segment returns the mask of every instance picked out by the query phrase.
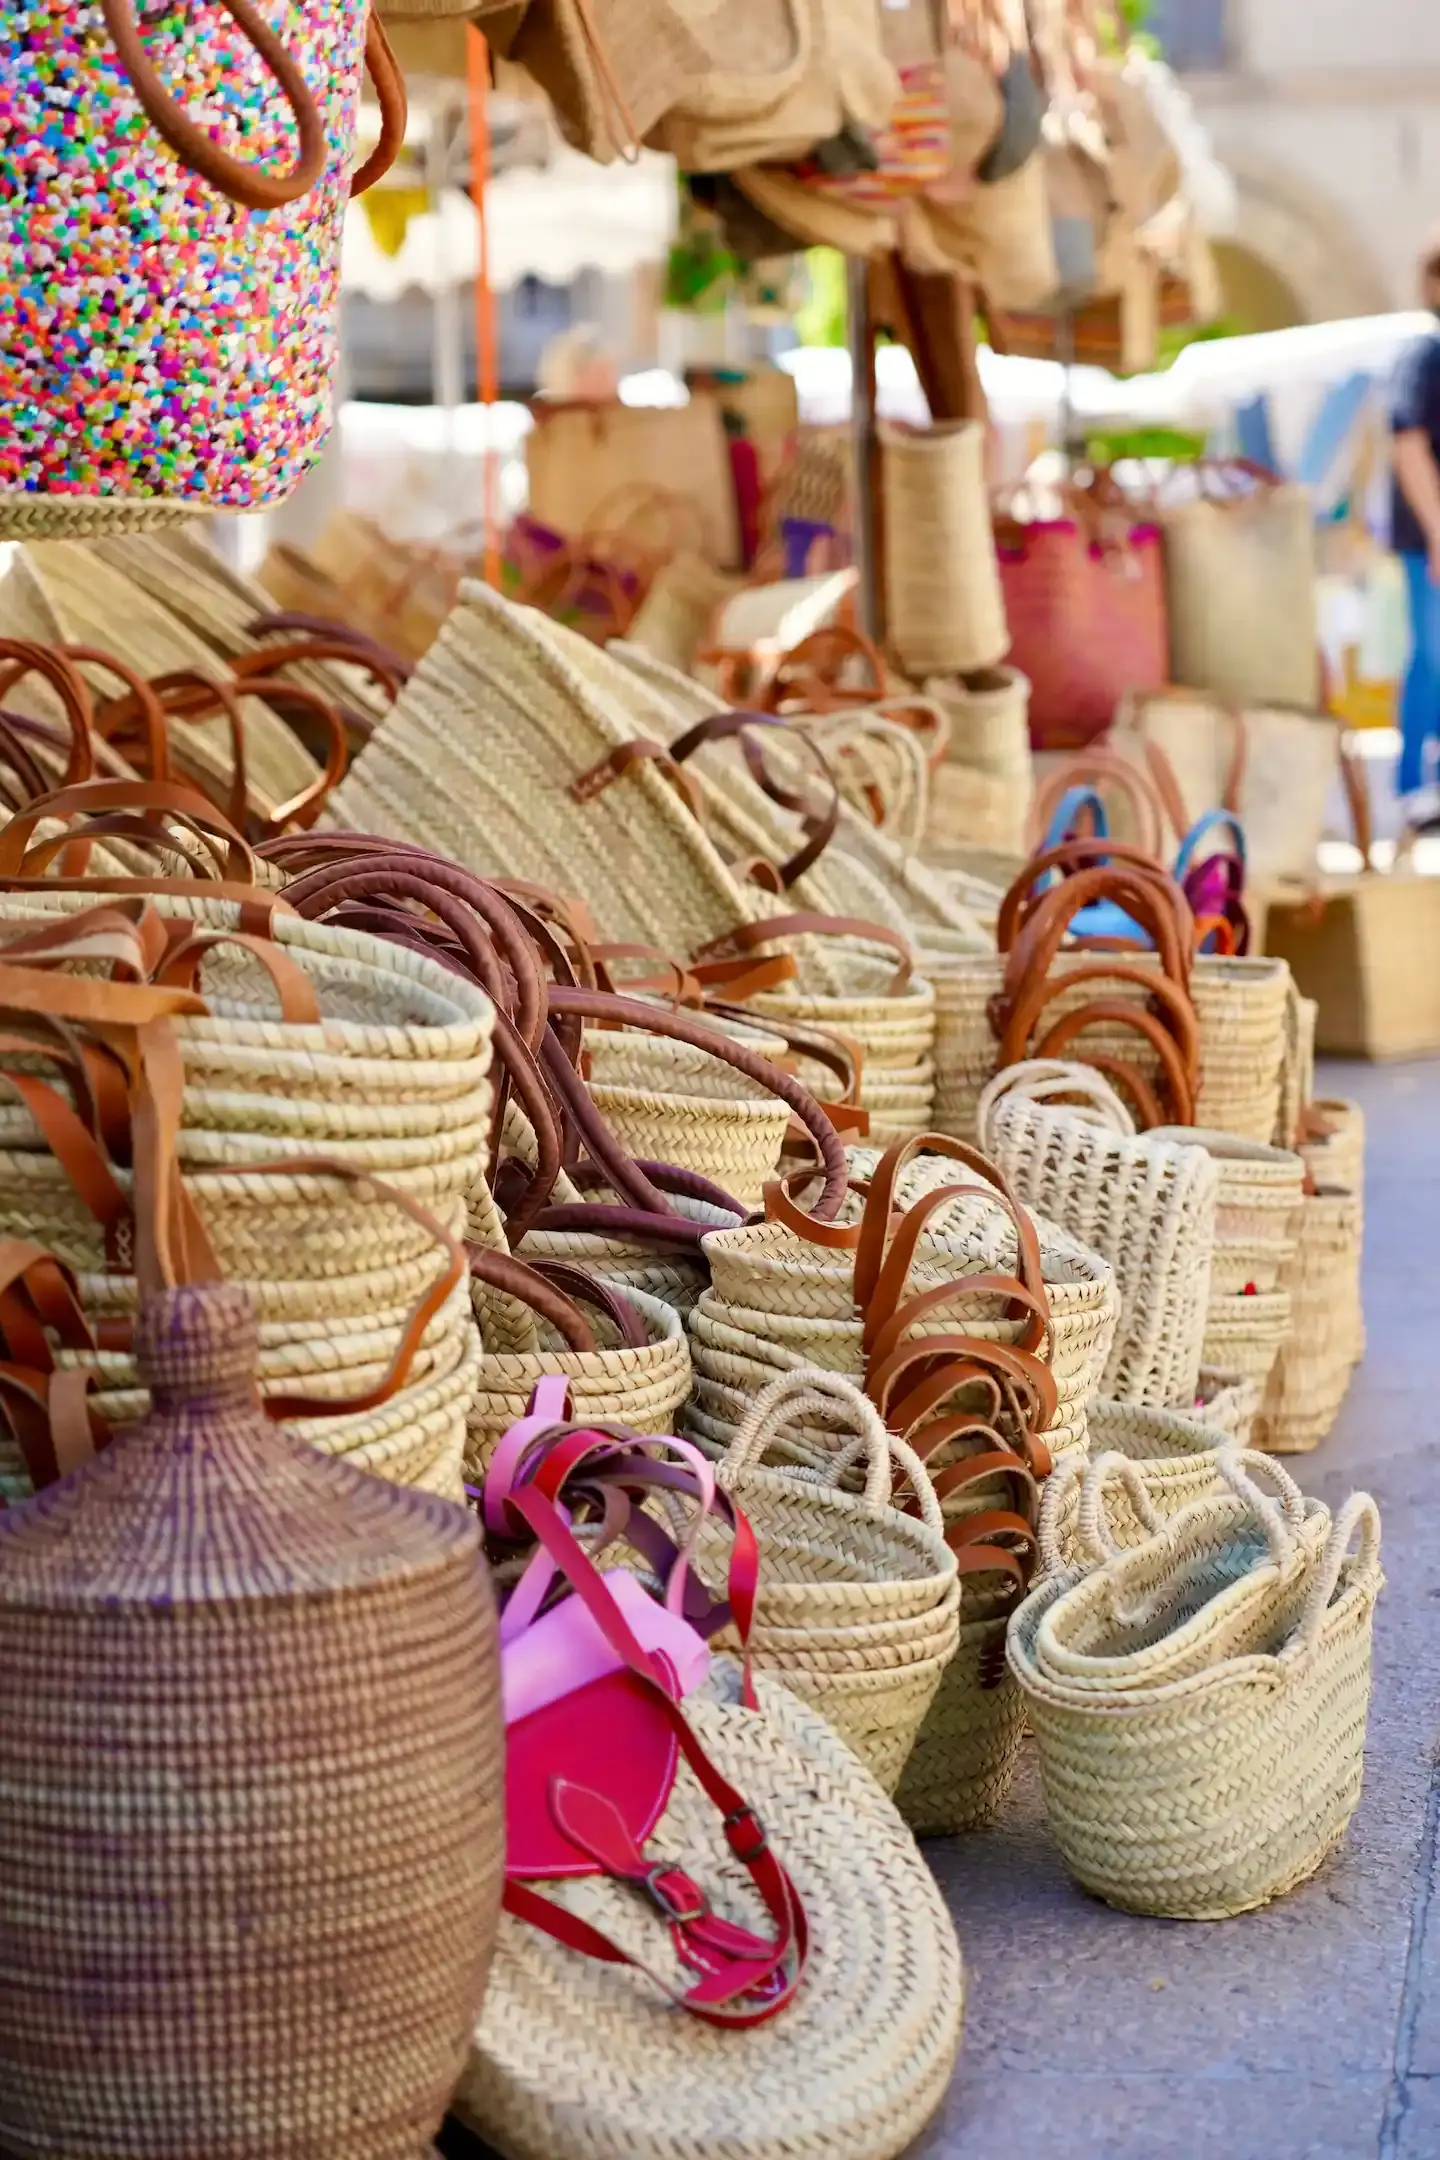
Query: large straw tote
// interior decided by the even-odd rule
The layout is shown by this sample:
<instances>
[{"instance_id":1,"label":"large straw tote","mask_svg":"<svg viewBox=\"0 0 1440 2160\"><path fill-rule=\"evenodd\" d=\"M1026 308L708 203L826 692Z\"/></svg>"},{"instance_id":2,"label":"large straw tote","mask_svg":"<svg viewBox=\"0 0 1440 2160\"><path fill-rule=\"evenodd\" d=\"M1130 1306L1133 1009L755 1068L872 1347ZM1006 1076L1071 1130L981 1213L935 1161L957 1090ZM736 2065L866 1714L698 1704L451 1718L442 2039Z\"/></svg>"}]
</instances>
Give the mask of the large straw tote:
<instances>
[{"instance_id":1,"label":"large straw tote","mask_svg":"<svg viewBox=\"0 0 1440 2160\"><path fill-rule=\"evenodd\" d=\"M865 1485L858 1497L843 1491L823 1473L800 1474L760 1467L777 1431L814 1406L824 1409L841 1383L826 1375L801 1374L766 1387L717 1469L719 1481L743 1509L761 1541L760 1586L748 1645L755 1669L770 1673L827 1719L885 1791L892 1793L959 1637L960 1590L954 1555L946 1544L939 1505L920 1460L892 1437L858 1391L846 1388L864 1452ZM890 1505L892 1464L911 1484L922 1514L918 1521ZM706 1547L702 1536L698 1565L705 1573Z\"/></svg>"},{"instance_id":2,"label":"large straw tote","mask_svg":"<svg viewBox=\"0 0 1440 2160\"><path fill-rule=\"evenodd\" d=\"M263 585L238 571L195 529L185 528L148 535L127 535L123 540L94 542L90 551L151 597L225 659L232 661L254 649L258 640L252 626L275 615L275 601ZM308 659L295 663L292 678L357 717L370 732L388 708L390 699L366 667L336 659Z\"/></svg>"},{"instance_id":3,"label":"large straw tote","mask_svg":"<svg viewBox=\"0 0 1440 2160\"><path fill-rule=\"evenodd\" d=\"M1276 485L1272 477L1236 468L1236 491L1216 496L1206 492L1212 472L1224 483L1230 478L1227 468L1198 467L1201 490L1194 498L1162 510L1173 680L1208 691L1226 699L1314 711L1318 702L1319 685L1314 504L1306 487Z\"/></svg>"},{"instance_id":4,"label":"large straw tote","mask_svg":"<svg viewBox=\"0 0 1440 2160\"><path fill-rule=\"evenodd\" d=\"M5 1520L0 1696L12 1759L0 1841L0 1915L26 1976L0 2015L0 2139L9 2153L183 2153L204 2160L305 2149L391 2160L438 2129L484 1989L504 1875L503 1773L494 1613L474 1521L459 1508L326 1460L258 1416L250 1386L255 1330L247 1296L233 1284L157 1289L150 1278L135 1336L139 1371L157 1406L141 1424Z\"/></svg>"},{"instance_id":5,"label":"large straw tote","mask_svg":"<svg viewBox=\"0 0 1440 2160\"><path fill-rule=\"evenodd\" d=\"M639 1433L668 1432L691 1387L691 1364L685 1329L677 1312L649 1294L632 1288L610 1294L629 1309L624 1330L609 1305L597 1305L594 1290L581 1293L594 1310L586 1315L593 1347L576 1347L551 1314L554 1300L535 1301L528 1267L510 1260L502 1288L483 1274L485 1255L472 1253L474 1307L485 1353L478 1385L468 1412L466 1474L473 1482L481 1475L501 1436L524 1414L537 1382L548 1374L559 1374L567 1382L576 1419L616 1419Z\"/></svg>"},{"instance_id":6,"label":"large straw tote","mask_svg":"<svg viewBox=\"0 0 1440 2160\"><path fill-rule=\"evenodd\" d=\"M1222 1918L1261 1906L1310 1877L1340 1840L1360 1797L1370 1684L1372 1610L1381 1585L1378 1512L1367 1494L1355 1494L1334 1517L1284 1479L1278 1504L1251 1480L1279 1474L1265 1457L1243 1456L1229 1468L1236 1494L1194 1504L1143 1545L1092 1571L1045 1579L1014 1617L1008 1652L1037 1744L1050 1828L1067 1866L1086 1890L1125 1909L1178 1918Z\"/></svg>"},{"instance_id":7,"label":"large straw tote","mask_svg":"<svg viewBox=\"0 0 1440 2160\"><path fill-rule=\"evenodd\" d=\"M586 1034L590 1094L622 1146L634 1158L695 1170L749 1207L759 1206L764 1185L778 1167L792 1112L781 1099L762 1095L751 1079L693 1046L628 1030L596 1028ZM788 1049L782 1037L716 1018L716 1034L737 1036L761 1056L785 1058Z\"/></svg>"},{"instance_id":8,"label":"large straw tote","mask_svg":"<svg viewBox=\"0 0 1440 2160\"><path fill-rule=\"evenodd\" d=\"M460 2119L515 2160L710 2160L721 2138L749 2160L896 2160L916 2138L948 2087L959 2039L964 1987L955 1934L936 1885L890 1801L820 1716L763 1673L757 1679L758 1711L741 1707L739 1666L723 1657L684 1707L692 1727L723 1774L742 1790L774 1837L808 1918L811 1952L804 1985L781 2016L737 2034L677 2013L636 1976L574 1953L515 1919L503 1917L475 2049L453 2104ZM656 1836L660 1849L681 1858L725 1916L753 1928L757 1911L748 1876L728 1850L715 1812L683 1762ZM543 1893L586 1917L677 1989L694 1984L660 1924L645 1921L632 1891L604 1879L543 1884ZM657 2123L656 2094L678 2096Z\"/></svg>"},{"instance_id":9,"label":"large straw tote","mask_svg":"<svg viewBox=\"0 0 1440 2160\"><path fill-rule=\"evenodd\" d=\"M1064 1458L1043 1488L1040 1522L1041 1557L1047 1572L1056 1573L1082 1559L1103 1560L1159 1534L1164 1524L1194 1502L1225 1495L1229 1490L1220 1468L1221 1450L1235 1444L1232 1437L1179 1412L1097 1397L1088 1406L1091 1456ZM1118 1459L1128 1466L1128 1475L1108 1475Z\"/></svg>"},{"instance_id":10,"label":"large straw tote","mask_svg":"<svg viewBox=\"0 0 1440 2160\"><path fill-rule=\"evenodd\" d=\"M33 541L18 549L0 586L0 634L54 644L80 645L112 654L147 678L193 669L209 679L224 674L209 643L109 559L76 540ZM264 815L313 786L319 776L317 764L283 720L257 698L244 701L246 781L252 805ZM177 763L219 796L234 776L234 750L226 719L188 722L171 730L172 752ZM15 693L16 706L47 719L57 714L43 686L32 675ZM82 669L100 695L113 696L116 685L103 669L88 664Z\"/></svg>"},{"instance_id":11,"label":"large straw tote","mask_svg":"<svg viewBox=\"0 0 1440 2160\"><path fill-rule=\"evenodd\" d=\"M1193 1397L1206 1325L1221 1178L1214 1161L1181 1130L1136 1136L1133 1119L1103 1077L1093 1069L1051 1060L1006 1067L988 1086L979 1103L981 1144L1028 1207L1063 1227L1113 1267L1121 1316L1100 1386L1105 1394L1127 1402L1161 1407Z\"/></svg>"},{"instance_id":12,"label":"large straw tote","mask_svg":"<svg viewBox=\"0 0 1440 2160\"><path fill-rule=\"evenodd\" d=\"M912 675L963 673L994 667L1004 658L1009 642L996 559L984 469L985 429L978 421L952 421L921 429L881 427L887 632L903 667Z\"/></svg>"},{"instance_id":13,"label":"large straw tote","mask_svg":"<svg viewBox=\"0 0 1440 2160\"><path fill-rule=\"evenodd\" d=\"M731 872L682 797L684 783L628 707L634 676L598 649L530 610L516 608L481 586L467 584L444 629L332 801L336 821L438 847L481 876L519 876L585 902L606 935L690 957L701 947L789 911L786 902ZM884 965L860 937L790 938L805 982L830 993L886 980Z\"/></svg>"},{"instance_id":14,"label":"large straw tote","mask_svg":"<svg viewBox=\"0 0 1440 2160\"><path fill-rule=\"evenodd\" d=\"M1275 1129L1286 1050L1286 1011L1290 977L1285 963L1263 958L1226 959L1200 956L1191 965L1189 984L1199 1038L1199 1081L1194 1115L1204 1126L1268 1143ZM1001 1063L1000 1041L991 1020L992 1002L1005 991L1005 959L957 959L941 987L935 1053L941 1077L936 1102L936 1124L960 1138L975 1138L980 1094ZM1153 1083L1160 1066L1154 1050L1129 1029L1105 1022L1085 1030L1074 1052L1122 1058ZM1061 990L1046 1010L1046 1023L1053 1026L1092 1001L1097 989L1092 980L1072 991ZM1143 1008L1144 988L1120 979L1102 986L1106 1000ZM1050 979L1094 962L1095 954L1066 948L1054 957ZM1155 954L1141 952L1126 962L1158 977L1163 972Z\"/></svg>"},{"instance_id":15,"label":"large straw tote","mask_svg":"<svg viewBox=\"0 0 1440 2160\"><path fill-rule=\"evenodd\" d=\"M963 900L953 899L946 884L844 800L837 807L836 832L827 850L788 890L798 904L840 914L861 910L907 933L914 927L941 927L967 938L972 950L984 950L987 942ZM738 857L762 854L778 865L795 855L806 835L798 818L757 784L734 740L702 742L688 765L704 794L707 822L718 840L727 818L731 823ZM606 657L620 660L651 694L643 714L668 743L714 716L714 695L629 645L618 641ZM765 755L807 788L813 786L813 757L802 768L798 747L788 754L784 737L766 729ZM809 727L802 714L797 725Z\"/></svg>"},{"instance_id":16,"label":"large straw tote","mask_svg":"<svg viewBox=\"0 0 1440 2160\"><path fill-rule=\"evenodd\" d=\"M1250 1286L1259 1293L1275 1290L1294 1255L1306 1169L1298 1153L1198 1127L1155 1128L1154 1136L1174 1144L1187 1143L1205 1150L1220 1172L1216 1211L1214 1259L1209 1292L1217 1300L1243 1293Z\"/></svg>"},{"instance_id":17,"label":"large straw tote","mask_svg":"<svg viewBox=\"0 0 1440 2160\"><path fill-rule=\"evenodd\" d=\"M1363 1339L1360 1299L1361 1211L1355 1195L1323 1186L1304 1198L1300 1212L1298 1246L1283 1279L1291 1297L1292 1328L1272 1369L1254 1426L1254 1444L1275 1453L1311 1452L1329 1433L1341 1407Z\"/></svg>"}]
</instances>

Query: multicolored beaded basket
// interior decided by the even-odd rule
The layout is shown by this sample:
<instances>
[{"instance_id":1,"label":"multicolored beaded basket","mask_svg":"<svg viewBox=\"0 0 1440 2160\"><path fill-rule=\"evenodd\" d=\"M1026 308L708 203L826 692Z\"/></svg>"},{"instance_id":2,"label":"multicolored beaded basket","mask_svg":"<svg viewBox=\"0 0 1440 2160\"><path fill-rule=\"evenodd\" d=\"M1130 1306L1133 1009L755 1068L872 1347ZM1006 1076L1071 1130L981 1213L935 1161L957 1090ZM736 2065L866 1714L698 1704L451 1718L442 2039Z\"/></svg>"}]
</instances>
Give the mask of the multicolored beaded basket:
<instances>
[{"instance_id":1,"label":"multicolored beaded basket","mask_svg":"<svg viewBox=\"0 0 1440 2160\"><path fill-rule=\"evenodd\" d=\"M292 492L328 434L337 346L341 241L364 60L381 90L383 141L356 184L379 176L403 133L404 89L364 0L162 0L137 23L128 0L10 0L0 58L0 538L137 529L206 509L254 510Z\"/></svg>"}]
</instances>

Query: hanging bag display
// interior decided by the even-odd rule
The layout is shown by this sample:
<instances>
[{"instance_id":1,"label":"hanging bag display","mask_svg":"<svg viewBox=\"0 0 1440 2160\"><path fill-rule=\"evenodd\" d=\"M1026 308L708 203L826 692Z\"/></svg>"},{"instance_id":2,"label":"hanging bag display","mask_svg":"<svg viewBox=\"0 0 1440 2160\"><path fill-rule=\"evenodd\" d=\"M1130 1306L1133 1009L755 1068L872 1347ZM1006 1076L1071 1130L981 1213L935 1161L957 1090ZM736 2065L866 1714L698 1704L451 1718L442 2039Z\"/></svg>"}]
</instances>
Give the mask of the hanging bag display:
<instances>
[{"instance_id":1,"label":"hanging bag display","mask_svg":"<svg viewBox=\"0 0 1440 2160\"><path fill-rule=\"evenodd\" d=\"M1170 631L1170 679L1227 699L1315 711L1320 695L1314 508L1306 488L1282 484L1272 472L1243 460L1202 462L1188 474L1192 495L1162 508Z\"/></svg>"},{"instance_id":2,"label":"hanging bag display","mask_svg":"<svg viewBox=\"0 0 1440 2160\"><path fill-rule=\"evenodd\" d=\"M0 66L0 257L8 266L0 301L0 401L8 418L0 448L0 535L74 533L160 523L203 508L258 509L291 493L328 433L338 340L340 239L347 195L386 170L404 133L404 89L378 23L352 0L309 0L289 13L283 40L250 0L210 0L142 31L128 0L90 0L59 12L27 1L9 12ZM348 170L359 103L362 50L382 99L381 144L352 180Z\"/></svg>"}]
</instances>

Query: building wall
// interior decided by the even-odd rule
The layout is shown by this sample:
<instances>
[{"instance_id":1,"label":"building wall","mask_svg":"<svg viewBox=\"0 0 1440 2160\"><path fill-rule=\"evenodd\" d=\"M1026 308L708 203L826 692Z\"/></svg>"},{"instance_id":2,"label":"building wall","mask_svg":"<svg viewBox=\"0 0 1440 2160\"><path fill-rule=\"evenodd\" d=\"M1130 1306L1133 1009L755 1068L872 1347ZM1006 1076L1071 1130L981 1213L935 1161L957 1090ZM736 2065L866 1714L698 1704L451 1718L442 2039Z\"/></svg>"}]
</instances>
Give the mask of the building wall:
<instances>
[{"instance_id":1,"label":"building wall","mask_svg":"<svg viewBox=\"0 0 1440 2160\"><path fill-rule=\"evenodd\" d=\"M1367 313L1413 305L1416 258L1440 225L1440 0L1236 0L1156 0L1155 26L1187 80L1218 151L1240 183L1241 221L1235 239L1294 290L1301 320Z\"/></svg>"}]
</instances>

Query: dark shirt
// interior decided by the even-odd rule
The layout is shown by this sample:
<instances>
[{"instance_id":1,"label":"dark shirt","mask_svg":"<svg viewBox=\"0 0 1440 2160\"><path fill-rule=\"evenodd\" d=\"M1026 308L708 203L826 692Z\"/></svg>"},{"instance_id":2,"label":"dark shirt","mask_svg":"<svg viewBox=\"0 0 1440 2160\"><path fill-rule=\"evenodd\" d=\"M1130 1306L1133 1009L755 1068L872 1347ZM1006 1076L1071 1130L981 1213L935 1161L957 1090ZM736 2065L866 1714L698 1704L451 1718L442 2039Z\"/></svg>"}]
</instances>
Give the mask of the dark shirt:
<instances>
[{"instance_id":1,"label":"dark shirt","mask_svg":"<svg viewBox=\"0 0 1440 2160\"><path fill-rule=\"evenodd\" d=\"M1440 327L1434 332L1415 341L1405 352L1398 366L1391 394L1390 425L1393 434L1421 430L1427 434L1433 452L1440 463ZM1429 551L1425 535L1397 480L1392 486L1392 546L1397 553L1426 555Z\"/></svg>"}]
</instances>

